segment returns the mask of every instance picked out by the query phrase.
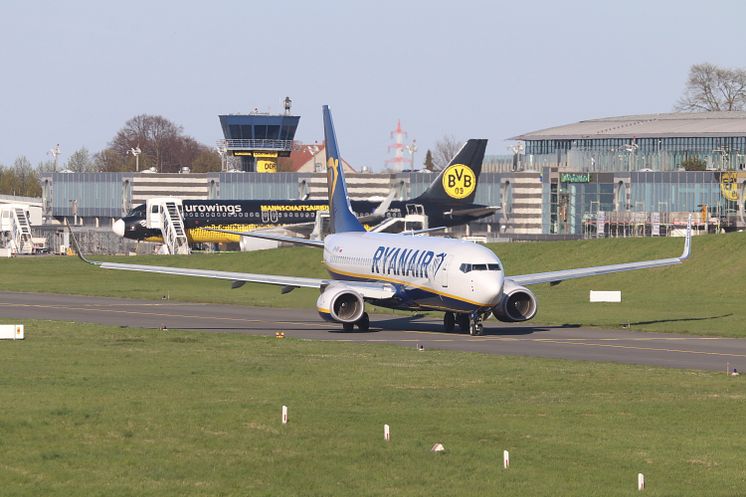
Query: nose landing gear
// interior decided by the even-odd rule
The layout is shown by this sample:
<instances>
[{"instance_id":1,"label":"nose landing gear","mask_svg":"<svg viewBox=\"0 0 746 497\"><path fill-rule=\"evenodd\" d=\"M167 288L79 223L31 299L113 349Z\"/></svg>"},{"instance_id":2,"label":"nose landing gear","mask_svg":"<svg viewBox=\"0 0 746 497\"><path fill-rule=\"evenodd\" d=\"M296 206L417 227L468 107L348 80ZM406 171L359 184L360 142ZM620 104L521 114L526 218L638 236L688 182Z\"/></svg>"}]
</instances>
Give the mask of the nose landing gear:
<instances>
[{"instance_id":1,"label":"nose landing gear","mask_svg":"<svg viewBox=\"0 0 746 497\"><path fill-rule=\"evenodd\" d=\"M457 324L461 332L466 332L468 331L471 336L478 336L483 334L482 314L475 312L470 314L464 313L445 312L443 322L445 331L450 332L454 330Z\"/></svg>"}]
</instances>

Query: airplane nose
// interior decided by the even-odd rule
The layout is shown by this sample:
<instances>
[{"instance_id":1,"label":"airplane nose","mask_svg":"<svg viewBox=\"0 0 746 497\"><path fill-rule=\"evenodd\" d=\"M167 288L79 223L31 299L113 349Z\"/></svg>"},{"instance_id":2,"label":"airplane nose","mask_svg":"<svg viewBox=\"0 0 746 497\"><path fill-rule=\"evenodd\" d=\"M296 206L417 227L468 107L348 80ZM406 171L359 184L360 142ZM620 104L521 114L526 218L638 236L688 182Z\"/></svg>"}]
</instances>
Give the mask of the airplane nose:
<instances>
[{"instance_id":1,"label":"airplane nose","mask_svg":"<svg viewBox=\"0 0 746 497\"><path fill-rule=\"evenodd\" d=\"M501 274L499 278L492 278L487 281L483 287L484 295L485 300L490 302L490 304L495 305L499 302L502 296L503 279Z\"/></svg>"},{"instance_id":2,"label":"airplane nose","mask_svg":"<svg viewBox=\"0 0 746 497\"><path fill-rule=\"evenodd\" d=\"M113 223L112 227L112 231L117 235L120 237L124 237L125 229L125 224L123 220L122 219L118 219Z\"/></svg>"}]
</instances>

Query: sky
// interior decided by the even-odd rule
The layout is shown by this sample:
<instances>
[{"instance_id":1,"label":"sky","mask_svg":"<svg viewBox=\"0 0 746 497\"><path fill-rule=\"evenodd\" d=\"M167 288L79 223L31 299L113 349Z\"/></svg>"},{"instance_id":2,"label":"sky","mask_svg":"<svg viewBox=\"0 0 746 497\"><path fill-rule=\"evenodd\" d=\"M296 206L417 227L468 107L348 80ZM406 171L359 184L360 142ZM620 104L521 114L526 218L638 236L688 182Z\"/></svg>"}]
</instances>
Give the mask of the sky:
<instances>
[{"instance_id":1,"label":"sky","mask_svg":"<svg viewBox=\"0 0 746 497\"><path fill-rule=\"evenodd\" d=\"M446 135L459 139L489 138L488 154L507 154L513 135L599 117L671 111L683 91L690 66L704 62L732 68L746 68L743 28L746 2L712 0L708 2L632 0L614 3L593 1L505 1L378 0L374 2L225 0L164 2L158 0L115 2L89 1L1 0L0 11L0 164L9 165L22 154L34 164L50 159L48 151L59 142L62 162L82 146L94 153L106 147L127 120L139 114L159 114L183 127L185 133L212 147L222 134L217 115L258 110L279 113L286 95L293 100L293 113L301 116L296 138L304 142L323 141L321 105L331 105L341 153L353 166L380 170L389 154L390 134L399 118L409 141L417 139L416 161L421 164L425 151Z\"/></svg>"}]
</instances>

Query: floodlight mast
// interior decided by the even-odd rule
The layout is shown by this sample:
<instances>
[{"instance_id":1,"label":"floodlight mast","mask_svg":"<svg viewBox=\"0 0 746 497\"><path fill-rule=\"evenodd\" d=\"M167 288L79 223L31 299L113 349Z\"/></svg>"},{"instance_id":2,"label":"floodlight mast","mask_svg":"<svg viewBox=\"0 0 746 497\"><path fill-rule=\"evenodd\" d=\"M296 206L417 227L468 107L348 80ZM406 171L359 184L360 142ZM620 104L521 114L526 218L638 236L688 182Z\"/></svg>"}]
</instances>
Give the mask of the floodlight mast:
<instances>
[{"instance_id":1,"label":"floodlight mast","mask_svg":"<svg viewBox=\"0 0 746 497\"><path fill-rule=\"evenodd\" d=\"M411 156L411 163L409 176L410 182L410 198L413 198L412 191L412 175L414 171L415 166L415 162L414 158L417 148L416 139L413 139L412 143L405 147Z\"/></svg>"},{"instance_id":2,"label":"floodlight mast","mask_svg":"<svg viewBox=\"0 0 746 497\"><path fill-rule=\"evenodd\" d=\"M48 151L48 154L53 156L53 167L54 167L53 171L56 172L57 170L58 162L58 158L60 154L61 156L61 151L60 144L56 144L53 148Z\"/></svg>"},{"instance_id":3,"label":"floodlight mast","mask_svg":"<svg viewBox=\"0 0 746 497\"><path fill-rule=\"evenodd\" d=\"M139 146L139 144L137 147L129 149L126 153L130 156L130 154L134 156L136 160L136 172L139 172L139 157L142 152Z\"/></svg>"},{"instance_id":4,"label":"floodlight mast","mask_svg":"<svg viewBox=\"0 0 746 497\"><path fill-rule=\"evenodd\" d=\"M221 159L221 171L225 172L226 171L226 167L225 158L227 152L227 148L223 146L217 146L215 150L219 155Z\"/></svg>"}]
</instances>

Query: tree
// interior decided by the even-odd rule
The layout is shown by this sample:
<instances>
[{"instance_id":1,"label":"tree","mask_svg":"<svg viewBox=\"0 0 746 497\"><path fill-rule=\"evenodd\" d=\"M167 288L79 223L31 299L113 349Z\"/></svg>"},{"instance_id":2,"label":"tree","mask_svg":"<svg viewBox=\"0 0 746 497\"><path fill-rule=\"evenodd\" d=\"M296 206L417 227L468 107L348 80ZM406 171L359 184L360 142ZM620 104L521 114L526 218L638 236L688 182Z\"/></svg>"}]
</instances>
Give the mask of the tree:
<instances>
[{"instance_id":1,"label":"tree","mask_svg":"<svg viewBox=\"0 0 746 497\"><path fill-rule=\"evenodd\" d=\"M684 94L677 103L675 110L688 112L707 111L730 111L743 110L746 106L746 70L721 68L709 63L693 65L690 69L688 80Z\"/></svg>"},{"instance_id":2,"label":"tree","mask_svg":"<svg viewBox=\"0 0 746 497\"><path fill-rule=\"evenodd\" d=\"M94 162L101 171L131 171L135 169L135 158L126 153L132 149L139 147L141 151L139 158L140 171L154 166L159 172L178 172L181 167L186 166L204 170L220 170L220 162L217 154L212 154L210 148L183 134L183 128L163 117L143 114L132 118L126 122L123 128L119 130L107 148L94 156ZM210 159L210 155L216 156Z\"/></svg>"},{"instance_id":3,"label":"tree","mask_svg":"<svg viewBox=\"0 0 746 497\"><path fill-rule=\"evenodd\" d=\"M439 169L444 169L455 155L461 147L462 143L461 141L450 135L446 135L436 142L435 147L435 151L432 158L434 165Z\"/></svg>"},{"instance_id":4,"label":"tree","mask_svg":"<svg viewBox=\"0 0 746 497\"><path fill-rule=\"evenodd\" d=\"M703 160L695 156L690 156L681 162L681 166L687 171L705 171L706 167L706 162Z\"/></svg>"},{"instance_id":5,"label":"tree","mask_svg":"<svg viewBox=\"0 0 746 497\"><path fill-rule=\"evenodd\" d=\"M0 193L3 194L34 197L41 197L41 187L37 171L33 168L29 160L24 156L19 156L14 162L13 166L9 168L0 167Z\"/></svg>"},{"instance_id":6,"label":"tree","mask_svg":"<svg viewBox=\"0 0 746 497\"><path fill-rule=\"evenodd\" d=\"M67 162L65 168L71 171L78 172L91 172L96 171L96 166L90 152L84 147L83 147L72 153Z\"/></svg>"},{"instance_id":7,"label":"tree","mask_svg":"<svg viewBox=\"0 0 746 497\"><path fill-rule=\"evenodd\" d=\"M430 149L429 148L426 152L425 158L423 163L426 169L430 171L434 171L435 170L435 166L433 162L433 158L432 153Z\"/></svg>"}]
</instances>

